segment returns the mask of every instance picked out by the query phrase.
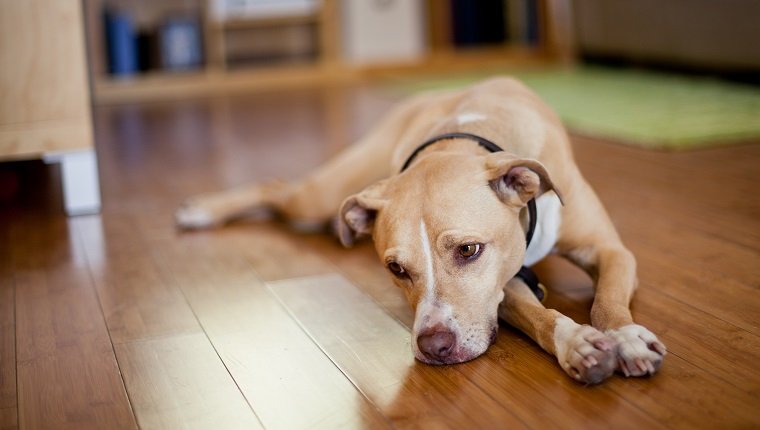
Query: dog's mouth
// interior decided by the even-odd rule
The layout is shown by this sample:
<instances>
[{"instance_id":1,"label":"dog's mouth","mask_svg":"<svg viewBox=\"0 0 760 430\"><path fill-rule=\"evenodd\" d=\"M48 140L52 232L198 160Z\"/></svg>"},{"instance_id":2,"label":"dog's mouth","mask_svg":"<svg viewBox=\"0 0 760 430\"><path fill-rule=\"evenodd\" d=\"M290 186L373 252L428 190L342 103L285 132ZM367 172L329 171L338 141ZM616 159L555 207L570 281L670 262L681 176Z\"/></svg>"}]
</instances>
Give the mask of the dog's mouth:
<instances>
[{"instance_id":1,"label":"dog's mouth","mask_svg":"<svg viewBox=\"0 0 760 430\"><path fill-rule=\"evenodd\" d=\"M486 352L488 348L496 342L498 334L498 325L491 328L487 341L485 342L473 345L464 345L457 342L447 348L445 340L446 336L438 336L445 339L437 342L433 339L434 346L427 345L426 341L417 340L418 346L414 351L415 357L420 362L431 365L450 365L462 363L470 361L480 356ZM433 336L440 334L436 333Z\"/></svg>"}]
</instances>

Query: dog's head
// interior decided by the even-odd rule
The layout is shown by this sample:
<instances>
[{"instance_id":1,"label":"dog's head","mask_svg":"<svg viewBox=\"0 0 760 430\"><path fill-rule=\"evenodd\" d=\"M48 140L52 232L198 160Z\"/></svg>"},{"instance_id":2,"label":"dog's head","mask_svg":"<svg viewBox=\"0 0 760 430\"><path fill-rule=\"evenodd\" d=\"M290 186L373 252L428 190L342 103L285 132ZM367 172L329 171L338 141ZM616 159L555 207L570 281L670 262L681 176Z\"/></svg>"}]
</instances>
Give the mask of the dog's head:
<instances>
[{"instance_id":1,"label":"dog's head","mask_svg":"<svg viewBox=\"0 0 760 430\"><path fill-rule=\"evenodd\" d=\"M412 167L400 174L375 184L345 200L340 210L338 233L344 245L349 246L361 235L372 235L379 255L398 286L402 288L415 314L412 343L416 359L431 364L451 364L470 360L480 355L495 341L497 330L497 308L503 297L503 287L522 265L526 249L524 219L519 215L529 200L554 187L544 167L535 160L515 158L506 152L481 156L436 152L420 158Z\"/></svg>"}]
</instances>

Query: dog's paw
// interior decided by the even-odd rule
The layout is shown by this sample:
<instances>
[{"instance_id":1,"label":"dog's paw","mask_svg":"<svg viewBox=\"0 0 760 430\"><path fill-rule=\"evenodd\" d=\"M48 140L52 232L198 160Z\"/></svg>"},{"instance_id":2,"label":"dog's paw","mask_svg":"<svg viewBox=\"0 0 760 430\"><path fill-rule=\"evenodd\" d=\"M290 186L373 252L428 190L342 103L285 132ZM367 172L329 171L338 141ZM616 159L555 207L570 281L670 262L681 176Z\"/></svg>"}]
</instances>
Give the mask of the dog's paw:
<instances>
[{"instance_id":1,"label":"dog's paw","mask_svg":"<svg viewBox=\"0 0 760 430\"><path fill-rule=\"evenodd\" d=\"M175 212L175 221L178 227L189 229L197 229L210 228L219 225L224 221L214 214L213 208L203 204L199 199L189 199L182 204Z\"/></svg>"},{"instance_id":2,"label":"dog's paw","mask_svg":"<svg viewBox=\"0 0 760 430\"><path fill-rule=\"evenodd\" d=\"M658 371L667 352L664 344L658 340L654 334L643 326L636 324L632 324L616 329L609 330L605 333L618 343L617 370L627 377L635 376L635 377L651 375Z\"/></svg>"},{"instance_id":3,"label":"dog's paw","mask_svg":"<svg viewBox=\"0 0 760 430\"><path fill-rule=\"evenodd\" d=\"M555 329L554 338L558 361L565 372L577 381L589 384L598 384L613 374L616 368L617 349L615 341L593 327L586 325L579 325L568 318L558 319Z\"/></svg>"}]
</instances>

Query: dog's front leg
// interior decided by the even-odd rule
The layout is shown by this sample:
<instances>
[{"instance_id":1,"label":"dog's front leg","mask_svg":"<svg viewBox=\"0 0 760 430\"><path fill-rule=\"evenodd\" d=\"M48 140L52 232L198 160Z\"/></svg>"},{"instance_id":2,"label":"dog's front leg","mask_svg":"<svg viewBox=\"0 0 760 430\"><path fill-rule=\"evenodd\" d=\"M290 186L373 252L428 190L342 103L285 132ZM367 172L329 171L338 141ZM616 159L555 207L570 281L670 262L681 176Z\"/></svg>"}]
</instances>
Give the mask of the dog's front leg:
<instances>
[{"instance_id":1,"label":"dog's front leg","mask_svg":"<svg viewBox=\"0 0 760 430\"><path fill-rule=\"evenodd\" d=\"M273 181L248 185L225 191L204 194L187 199L175 213L177 224L185 228L201 228L214 227L258 209L267 209L281 214L298 230L312 230L322 228L337 212L345 198L388 176L391 172L390 166L395 145L405 133L408 122L421 109L429 104L430 96L420 95L394 107L358 142L348 147L300 180L292 182Z\"/></svg>"},{"instance_id":2,"label":"dog's front leg","mask_svg":"<svg viewBox=\"0 0 760 430\"><path fill-rule=\"evenodd\" d=\"M622 245L598 247L591 246L577 248L566 254L569 258L585 269L596 280L596 291L591 313L592 325L615 340L618 345L618 370L626 376L642 376L654 374L660 368L667 349L649 329L634 323L629 306L637 285L635 257Z\"/></svg>"},{"instance_id":3,"label":"dog's front leg","mask_svg":"<svg viewBox=\"0 0 760 430\"><path fill-rule=\"evenodd\" d=\"M292 185L277 181L269 181L271 182L251 184L223 191L198 195L185 200L175 213L175 218L178 225L184 228L206 228L218 226L243 215L255 209L269 210L277 208L279 202L292 193Z\"/></svg>"},{"instance_id":4,"label":"dog's front leg","mask_svg":"<svg viewBox=\"0 0 760 430\"><path fill-rule=\"evenodd\" d=\"M499 307L499 317L503 319L529 336L545 350L554 355L565 372L577 381L592 384L600 383L614 372L616 367L616 342L595 328L587 325L579 325L570 318L555 310L545 308L526 285L519 278L512 278L504 288L505 296Z\"/></svg>"}]
</instances>

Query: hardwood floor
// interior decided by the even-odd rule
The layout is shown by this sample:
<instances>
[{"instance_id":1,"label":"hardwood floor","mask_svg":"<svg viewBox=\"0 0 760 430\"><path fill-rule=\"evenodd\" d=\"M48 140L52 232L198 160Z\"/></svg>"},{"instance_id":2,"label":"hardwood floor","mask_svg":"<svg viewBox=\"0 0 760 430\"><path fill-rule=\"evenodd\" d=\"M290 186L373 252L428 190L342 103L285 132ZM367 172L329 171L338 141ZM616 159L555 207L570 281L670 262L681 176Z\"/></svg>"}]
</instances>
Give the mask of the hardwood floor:
<instances>
[{"instance_id":1,"label":"hardwood floor","mask_svg":"<svg viewBox=\"0 0 760 430\"><path fill-rule=\"evenodd\" d=\"M574 136L577 163L601 197L625 241L638 258L640 286L633 303L634 318L657 333L670 349L661 372L652 378L630 379L617 375L599 386L585 387L569 379L551 357L523 335L503 324L496 344L477 360L456 366L432 367L414 361L410 347L411 310L380 264L369 242L347 251L328 235L296 235L279 223L244 220L215 231L186 233L174 229L171 213L184 196L273 177L298 178L359 136L394 102L396 96L374 87L298 91L179 102L99 107L94 110L104 205L102 215L66 219L61 213L57 168L30 163L0 165L0 428L277 428L760 428L760 200L757 196L760 143L681 153L656 152ZM587 323L592 297L591 280L561 258L552 257L538 265L538 272L550 289L547 305Z\"/></svg>"}]
</instances>

